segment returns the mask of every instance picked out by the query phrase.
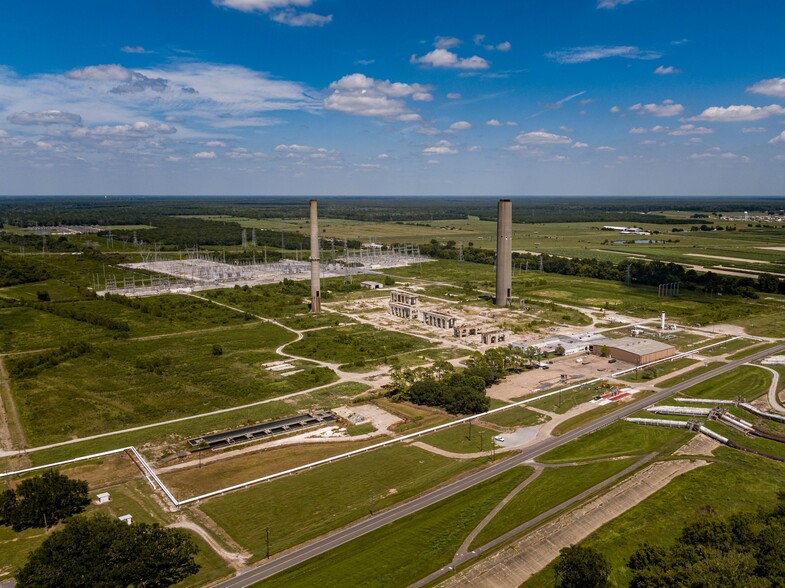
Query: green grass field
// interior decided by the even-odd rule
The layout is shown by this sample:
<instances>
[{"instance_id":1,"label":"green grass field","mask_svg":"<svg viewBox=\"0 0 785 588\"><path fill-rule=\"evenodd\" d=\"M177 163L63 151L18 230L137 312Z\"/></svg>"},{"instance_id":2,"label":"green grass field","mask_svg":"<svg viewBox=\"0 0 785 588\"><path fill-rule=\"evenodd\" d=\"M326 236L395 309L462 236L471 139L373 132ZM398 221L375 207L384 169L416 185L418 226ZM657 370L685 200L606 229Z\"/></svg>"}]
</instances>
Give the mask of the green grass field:
<instances>
[{"instance_id":1,"label":"green grass field","mask_svg":"<svg viewBox=\"0 0 785 588\"><path fill-rule=\"evenodd\" d=\"M379 330L367 325L358 325L346 327L305 332L304 338L287 346L285 351L298 356L338 363L351 363L361 360L374 360L434 346L435 344L424 339L403 333Z\"/></svg>"},{"instance_id":2,"label":"green grass field","mask_svg":"<svg viewBox=\"0 0 785 588\"><path fill-rule=\"evenodd\" d=\"M44 370L33 376L12 378L11 385L30 443L35 445L98 433L245 404L333 382L336 375L326 368L303 366L303 371L288 377L264 370L260 364L279 358L273 351L277 346L292 339L291 334L274 325L258 323L253 326L154 339L97 344L92 352ZM222 355L213 354L214 344L222 349ZM11 373L13 360L7 360L7 367Z\"/></svg>"},{"instance_id":3,"label":"green grass field","mask_svg":"<svg viewBox=\"0 0 785 588\"><path fill-rule=\"evenodd\" d=\"M722 447L714 451L719 459L714 464L696 469L677 477L664 488L588 537L582 544L599 550L609 559L612 567L611 582L616 586L626 586L630 579L630 574L625 563L643 541L656 545L669 546L686 524L706 516L707 511L715 513L719 516L771 506L785 483L785 465ZM525 588L544 588L553 586L553 573L550 567L524 583ZM743 489L743 491L729 491L729 489Z\"/></svg>"},{"instance_id":4,"label":"green grass field","mask_svg":"<svg viewBox=\"0 0 785 588\"><path fill-rule=\"evenodd\" d=\"M519 467L500 475L446 500L335 549L304 564L266 580L264 585L274 587L351 586L361 587L406 586L449 563L463 540L491 509L509 492L531 474L531 468Z\"/></svg>"},{"instance_id":5,"label":"green grass field","mask_svg":"<svg viewBox=\"0 0 785 588\"><path fill-rule=\"evenodd\" d=\"M497 445L491 439L498 434L496 431L480 426L475 423L466 423L447 428L421 437L417 440L440 449L454 453L474 453L482 451L490 451L492 447Z\"/></svg>"},{"instance_id":6,"label":"green grass field","mask_svg":"<svg viewBox=\"0 0 785 588\"><path fill-rule=\"evenodd\" d=\"M671 387L691 379L704 373L709 372L722 365L723 365L723 362L718 361L714 361L699 365L693 369L672 378L656 383L657 388L666 388Z\"/></svg>"},{"instance_id":7,"label":"green grass field","mask_svg":"<svg viewBox=\"0 0 785 588\"><path fill-rule=\"evenodd\" d=\"M532 426L546 422L551 418L521 406L505 410L483 418L483 421L503 427L513 428L520 427Z\"/></svg>"},{"instance_id":8,"label":"green grass field","mask_svg":"<svg viewBox=\"0 0 785 588\"><path fill-rule=\"evenodd\" d=\"M735 352L753 345L754 341L747 339L735 339L735 340L715 346L701 352L702 355L711 356L716 356Z\"/></svg>"},{"instance_id":9,"label":"green grass field","mask_svg":"<svg viewBox=\"0 0 785 588\"><path fill-rule=\"evenodd\" d=\"M683 395L698 398L704 398L730 400L741 398L747 401L751 401L767 392L771 382L772 376L768 371L752 366L741 366L735 369L712 378L700 384L693 386L682 392Z\"/></svg>"},{"instance_id":10,"label":"green grass field","mask_svg":"<svg viewBox=\"0 0 785 588\"><path fill-rule=\"evenodd\" d=\"M635 459L621 459L587 464L546 469L540 476L510 500L478 535L472 543L469 549L475 549L513 529L529 520L590 488L630 466Z\"/></svg>"},{"instance_id":11,"label":"green grass field","mask_svg":"<svg viewBox=\"0 0 785 588\"><path fill-rule=\"evenodd\" d=\"M693 434L685 430L648 427L620 421L550 451L537 458L537 461L544 463L567 463L587 460L627 456L642 455L655 451L673 451L688 440Z\"/></svg>"},{"instance_id":12,"label":"green grass field","mask_svg":"<svg viewBox=\"0 0 785 588\"><path fill-rule=\"evenodd\" d=\"M375 511L401 501L476 465L485 460L456 460L438 456L415 447L397 445L357 456L241 491L210 499L202 503L201 509L216 522L237 542L254 553L256 560L264 556L265 536L258 530L270 527L272 553L276 553L342 526L367 515L372 504Z\"/></svg>"},{"instance_id":13,"label":"green grass field","mask_svg":"<svg viewBox=\"0 0 785 588\"><path fill-rule=\"evenodd\" d=\"M648 381L643 375L654 375L649 380L662 377L671 373L698 363L698 361L690 358L685 357L675 360L661 363L646 369L637 370L637 372L632 372L619 378L625 381L636 383Z\"/></svg>"}]
</instances>

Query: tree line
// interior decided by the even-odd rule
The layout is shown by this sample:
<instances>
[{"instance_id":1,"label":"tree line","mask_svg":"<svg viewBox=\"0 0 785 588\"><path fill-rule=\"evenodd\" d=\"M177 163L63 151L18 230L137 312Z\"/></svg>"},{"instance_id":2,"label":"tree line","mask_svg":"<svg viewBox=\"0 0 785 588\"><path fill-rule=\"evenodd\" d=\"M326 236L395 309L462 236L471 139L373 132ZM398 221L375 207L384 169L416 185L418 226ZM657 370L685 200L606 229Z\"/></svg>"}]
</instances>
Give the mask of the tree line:
<instances>
[{"instance_id":1,"label":"tree line","mask_svg":"<svg viewBox=\"0 0 785 588\"><path fill-rule=\"evenodd\" d=\"M615 281L626 281L628 273L632 284L655 286L665 283L680 282L683 289L716 294L732 294L750 298L757 298L757 292L785 294L785 283L772 274L762 273L757 278L722 275L710 271L701 273L672 262L633 260L626 260L618 263L592 258L570 258L546 254L538 255L514 252L512 258L514 266L528 263L529 271L538 271L541 257L543 272ZM421 253L441 259L458 259L459 250L455 241L441 243L434 239L430 243L420 246ZM483 249L471 245L463 247L463 259L468 262L491 265L495 264L495 252L490 249Z\"/></svg>"},{"instance_id":2,"label":"tree line","mask_svg":"<svg viewBox=\"0 0 785 588\"><path fill-rule=\"evenodd\" d=\"M0 253L0 287L10 286L47 280L51 277L46 270L29 258L17 256L13 256Z\"/></svg>"}]
</instances>

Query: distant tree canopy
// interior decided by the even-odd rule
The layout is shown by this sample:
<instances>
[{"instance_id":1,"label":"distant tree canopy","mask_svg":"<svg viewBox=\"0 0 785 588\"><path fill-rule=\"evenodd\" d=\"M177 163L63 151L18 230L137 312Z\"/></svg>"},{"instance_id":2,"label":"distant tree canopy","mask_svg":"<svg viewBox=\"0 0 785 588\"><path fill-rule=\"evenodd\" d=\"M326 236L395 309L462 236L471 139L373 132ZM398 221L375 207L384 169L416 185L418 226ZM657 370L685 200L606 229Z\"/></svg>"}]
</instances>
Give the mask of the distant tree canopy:
<instances>
[{"instance_id":1,"label":"distant tree canopy","mask_svg":"<svg viewBox=\"0 0 785 588\"><path fill-rule=\"evenodd\" d=\"M13 256L0 253L0 287L4 287L9 286L46 280L50 277L46 270L40 267L36 260L30 257L18 256Z\"/></svg>"},{"instance_id":2,"label":"distant tree canopy","mask_svg":"<svg viewBox=\"0 0 785 588\"><path fill-rule=\"evenodd\" d=\"M171 586L196 573L200 568L193 559L198 549L192 538L184 530L164 528L157 524L136 523L131 525L105 515L90 517L79 516L68 519L63 529L54 532L30 555L26 564L19 571L16 577L20 588L109 588L130 586L156 588Z\"/></svg>"},{"instance_id":3,"label":"distant tree canopy","mask_svg":"<svg viewBox=\"0 0 785 588\"><path fill-rule=\"evenodd\" d=\"M705 517L684 527L680 535L669 548L643 544L631 557L627 566L634 572L630 584L631 588L656 588L668 586L743 587L785 587L785 494L781 493L773 509L733 514L727 517Z\"/></svg>"},{"instance_id":4,"label":"distant tree canopy","mask_svg":"<svg viewBox=\"0 0 785 588\"><path fill-rule=\"evenodd\" d=\"M0 525L10 526L18 532L28 528L36 528L51 527L61 520L82 512L90 502L88 495L88 484L84 481L71 479L51 469L42 475L24 480L14 489L5 490L0 496Z\"/></svg>"}]
</instances>

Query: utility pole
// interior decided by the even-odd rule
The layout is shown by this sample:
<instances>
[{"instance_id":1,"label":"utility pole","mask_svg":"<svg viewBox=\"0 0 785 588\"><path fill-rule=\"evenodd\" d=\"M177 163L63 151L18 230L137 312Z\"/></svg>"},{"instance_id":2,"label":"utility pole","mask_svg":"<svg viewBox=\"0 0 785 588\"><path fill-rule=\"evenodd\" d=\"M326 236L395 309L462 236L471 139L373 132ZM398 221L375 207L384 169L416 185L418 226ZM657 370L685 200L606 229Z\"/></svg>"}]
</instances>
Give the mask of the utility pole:
<instances>
[{"instance_id":1,"label":"utility pole","mask_svg":"<svg viewBox=\"0 0 785 588\"><path fill-rule=\"evenodd\" d=\"M269 559L270 555L270 550L269 531L269 527L265 527L266 539L266 558Z\"/></svg>"}]
</instances>

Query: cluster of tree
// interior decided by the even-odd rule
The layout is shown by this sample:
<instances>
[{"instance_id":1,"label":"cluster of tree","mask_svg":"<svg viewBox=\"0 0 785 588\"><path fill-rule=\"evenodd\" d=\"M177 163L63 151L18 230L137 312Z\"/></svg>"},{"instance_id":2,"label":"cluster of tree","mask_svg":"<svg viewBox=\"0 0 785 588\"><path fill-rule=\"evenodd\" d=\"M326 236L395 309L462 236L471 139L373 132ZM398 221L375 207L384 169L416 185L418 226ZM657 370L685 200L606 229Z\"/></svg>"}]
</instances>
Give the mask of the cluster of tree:
<instances>
[{"instance_id":1,"label":"cluster of tree","mask_svg":"<svg viewBox=\"0 0 785 588\"><path fill-rule=\"evenodd\" d=\"M785 586L785 493L781 493L776 505L771 509L733 514L727 517L705 517L684 527L673 545L666 548L644 544L631 557L627 566L634 572L629 586L636 588L658 588L666 586Z\"/></svg>"},{"instance_id":2,"label":"cluster of tree","mask_svg":"<svg viewBox=\"0 0 785 588\"><path fill-rule=\"evenodd\" d=\"M0 287L4 287L9 286L46 280L51 276L37 263L29 257L19 256L11 256L0 253Z\"/></svg>"},{"instance_id":3,"label":"cluster of tree","mask_svg":"<svg viewBox=\"0 0 785 588\"><path fill-rule=\"evenodd\" d=\"M751 298L757 297L756 292L785 294L785 282L770 274L760 274L758 279L717 274L713 272L699 273L678 264L658 261L628 260L617 263L590 258L571 258L542 254L543 272L625 282L628 271L632 283L655 286L665 283L680 282L682 289L736 295ZM420 247L421 252L436 258L449 259L457 259L459 251L454 240L443 243L433 240L429 243ZM465 261L492 265L495 261L494 250L477 248L471 245L463 248L463 256ZM523 253L513 253L513 264L522 265L528 262L530 270L539 270L540 256Z\"/></svg>"},{"instance_id":4,"label":"cluster of tree","mask_svg":"<svg viewBox=\"0 0 785 588\"><path fill-rule=\"evenodd\" d=\"M63 587L81 588L133 586L162 588L173 585L198 572L199 567L194 558L199 549L187 532L181 529L168 529L156 524L137 523L130 525L104 514L92 517L76 516L67 520L63 528L50 534L39 548L31 553L25 565L18 571L16 578L20 587L58 588Z\"/></svg>"},{"instance_id":5,"label":"cluster of tree","mask_svg":"<svg viewBox=\"0 0 785 588\"><path fill-rule=\"evenodd\" d=\"M448 362L444 361L435 362L433 366L408 369L394 368L390 371L391 381L388 387L388 394L394 401L410 401L416 404L432 406L442 408L452 414L474 414L487 411L490 405L490 400L486 394L486 388L508 374L532 366L539 361L540 351L533 347L522 349L518 347L509 346L490 349L484 353L474 352L466 362L466 368L457 369Z\"/></svg>"},{"instance_id":6,"label":"cluster of tree","mask_svg":"<svg viewBox=\"0 0 785 588\"><path fill-rule=\"evenodd\" d=\"M0 204L0 219L7 223L19 226L70 224L96 224L100 225L147 224L152 216L221 215L257 218L305 218L309 198L251 197L212 198L208 197L177 198L161 197L114 197L110 199L91 197L79 197L66 201L49 198L27 199L23 198L5 199ZM520 197L513 199L514 222L538 223L574 221L686 224L694 223L694 219L668 219L663 212L670 210L686 210L701 213L708 211L715 217L720 210L733 210L757 212L782 209L785 204L783 197L762 198L701 198L686 202L677 199L608 197ZM442 197L438 199L408 199L405 206L400 206L400 198L382 197L336 197L320 200L320 215L324 218L340 218L356 220L386 222L464 219L471 215L495 221L496 199L476 197Z\"/></svg>"},{"instance_id":7,"label":"cluster of tree","mask_svg":"<svg viewBox=\"0 0 785 588\"><path fill-rule=\"evenodd\" d=\"M47 252L75 252L79 250L78 246L63 235L57 237L26 234L11 233L0 231L0 244L4 244L19 250L23 249L27 252L41 252L45 246Z\"/></svg>"},{"instance_id":8,"label":"cluster of tree","mask_svg":"<svg viewBox=\"0 0 785 588\"><path fill-rule=\"evenodd\" d=\"M50 313L57 316L109 329L124 335L130 331L130 325L125 321L120 321L112 318L89 312L83 309L65 305L39 301L38 302L28 301L22 301L23 305L41 311Z\"/></svg>"},{"instance_id":9,"label":"cluster of tree","mask_svg":"<svg viewBox=\"0 0 785 588\"><path fill-rule=\"evenodd\" d=\"M23 355L7 359L7 368L10 375L18 378L32 376L46 369L54 367L67 360L76 358L92 351L93 347L88 342L70 342L62 345L58 349L37 354Z\"/></svg>"},{"instance_id":10,"label":"cluster of tree","mask_svg":"<svg viewBox=\"0 0 785 588\"><path fill-rule=\"evenodd\" d=\"M23 480L16 488L4 490L0 496L0 525L11 526L16 533L29 528L52 527L61 520L82 512L90 502L87 482L69 478L51 469L42 475Z\"/></svg>"}]
</instances>

